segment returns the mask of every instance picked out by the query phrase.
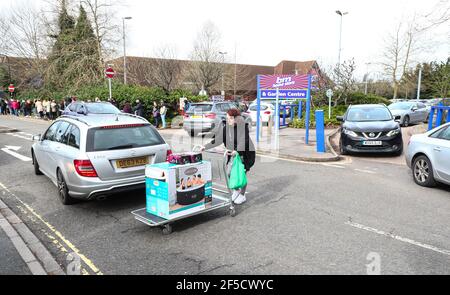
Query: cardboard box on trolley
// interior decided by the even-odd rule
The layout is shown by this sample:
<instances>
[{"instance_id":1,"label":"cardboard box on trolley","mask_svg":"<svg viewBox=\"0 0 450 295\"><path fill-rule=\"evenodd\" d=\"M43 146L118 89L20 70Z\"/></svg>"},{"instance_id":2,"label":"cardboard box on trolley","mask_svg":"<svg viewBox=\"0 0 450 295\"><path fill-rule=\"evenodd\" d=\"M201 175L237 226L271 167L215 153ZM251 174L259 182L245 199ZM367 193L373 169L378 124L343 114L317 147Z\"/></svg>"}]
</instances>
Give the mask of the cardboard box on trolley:
<instances>
[{"instance_id":1,"label":"cardboard box on trolley","mask_svg":"<svg viewBox=\"0 0 450 295\"><path fill-rule=\"evenodd\" d=\"M211 163L208 161L182 165L172 164L167 162L149 165L146 166L146 211L151 214L167 219L171 219L200 211L212 205L212 178Z\"/></svg>"}]
</instances>

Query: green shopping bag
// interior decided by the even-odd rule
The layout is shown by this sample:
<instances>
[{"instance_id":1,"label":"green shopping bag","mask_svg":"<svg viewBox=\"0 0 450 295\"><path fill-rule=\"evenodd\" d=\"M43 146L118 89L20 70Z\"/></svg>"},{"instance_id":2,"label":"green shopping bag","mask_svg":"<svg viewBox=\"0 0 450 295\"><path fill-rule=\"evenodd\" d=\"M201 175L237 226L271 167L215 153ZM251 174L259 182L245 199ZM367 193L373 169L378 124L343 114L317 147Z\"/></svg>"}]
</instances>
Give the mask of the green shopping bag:
<instances>
[{"instance_id":1,"label":"green shopping bag","mask_svg":"<svg viewBox=\"0 0 450 295\"><path fill-rule=\"evenodd\" d=\"M247 183L247 179L246 174L245 167L239 155L236 155L234 158L230 175L229 184L229 188L232 189L238 189L244 187Z\"/></svg>"}]
</instances>

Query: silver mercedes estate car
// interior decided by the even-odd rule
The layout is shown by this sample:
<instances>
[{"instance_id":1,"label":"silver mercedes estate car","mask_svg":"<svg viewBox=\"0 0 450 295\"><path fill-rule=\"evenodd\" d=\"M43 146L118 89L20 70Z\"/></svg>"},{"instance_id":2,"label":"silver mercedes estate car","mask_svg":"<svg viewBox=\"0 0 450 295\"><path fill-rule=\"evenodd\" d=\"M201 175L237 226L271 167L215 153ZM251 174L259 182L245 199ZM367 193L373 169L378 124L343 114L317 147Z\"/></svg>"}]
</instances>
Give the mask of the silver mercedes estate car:
<instances>
[{"instance_id":1,"label":"silver mercedes estate car","mask_svg":"<svg viewBox=\"0 0 450 295\"><path fill-rule=\"evenodd\" d=\"M108 115L102 115L78 117L74 116L61 116L41 135L33 136L34 143L31 150L35 174L45 174L58 188L58 194L62 203L66 205L72 204L77 199L83 199L87 200L103 198L109 194L141 188L145 188L145 165L166 161L167 153L171 153L169 146L154 127L145 118L127 114L112 114Z\"/></svg>"}]
</instances>

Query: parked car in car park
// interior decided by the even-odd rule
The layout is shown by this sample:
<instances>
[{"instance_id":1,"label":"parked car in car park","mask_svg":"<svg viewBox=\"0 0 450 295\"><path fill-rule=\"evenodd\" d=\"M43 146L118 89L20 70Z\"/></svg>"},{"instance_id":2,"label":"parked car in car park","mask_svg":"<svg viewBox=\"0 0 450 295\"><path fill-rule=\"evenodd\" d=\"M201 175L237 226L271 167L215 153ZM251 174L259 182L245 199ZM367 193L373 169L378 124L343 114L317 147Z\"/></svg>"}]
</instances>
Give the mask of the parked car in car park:
<instances>
[{"instance_id":1,"label":"parked car in car park","mask_svg":"<svg viewBox=\"0 0 450 295\"><path fill-rule=\"evenodd\" d=\"M88 102L78 101L70 104L66 107L62 114L65 115L69 115L76 116L94 114L118 114L122 112L112 104L108 102Z\"/></svg>"},{"instance_id":2,"label":"parked car in car park","mask_svg":"<svg viewBox=\"0 0 450 295\"><path fill-rule=\"evenodd\" d=\"M184 116L183 123L183 127L191 136L195 136L201 133L212 132L216 132L225 124L227 111L233 108L238 109L236 103L224 101L226 102L204 102L191 104ZM248 123L251 127L252 120L249 114L243 112L241 114L247 124Z\"/></svg>"},{"instance_id":3,"label":"parked car in car park","mask_svg":"<svg viewBox=\"0 0 450 295\"><path fill-rule=\"evenodd\" d=\"M419 185L429 187L436 185L436 182L440 182L445 184L450 185L450 123L448 123L422 134L413 135L410 139L405 155L407 165L411 168L414 181Z\"/></svg>"},{"instance_id":4,"label":"parked car in car park","mask_svg":"<svg viewBox=\"0 0 450 295\"><path fill-rule=\"evenodd\" d=\"M413 123L418 123L427 122L429 115L430 111L429 111L424 103L418 102L404 101L406 102L397 102L390 105L388 107L391 112L393 116L400 116L400 121L402 126L407 127Z\"/></svg>"},{"instance_id":5,"label":"parked car in car park","mask_svg":"<svg viewBox=\"0 0 450 295\"><path fill-rule=\"evenodd\" d=\"M116 114L115 115L79 116L61 116L41 135L33 136L34 143L31 149L32 161L36 175L45 174L58 188L58 194L62 203L66 205L74 203L75 199L83 199L87 200L101 198L109 194L145 187L145 165L166 161L167 155L171 153L168 145L153 126L145 119L134 115Z\"/></svg>"},{"instance_id":6,"label":"parked car in car park","mask_svg":"<svg viewBox=\"0 0 450 295\"><path fill-rule=\"evenodd\" d=\"M269 122L269 118L273 118L273 116L275 112L275 107L272 103L261 102L260 107L260 114L261 120L263 124L267 124ZM257 105L256 103L252 103L249 108L247 112L250 116L253 124L256 124L257 120Z\"/></svg>"},{"instance_id":7,"label":"parked car in car park","mask_svg":"<svg viewBox=\"0 0 450 295\"><path fill-rule=\"evenodd\" d=\"M394 118L387 107L383 105L369 104L365 105L353 105L349 106L344 116L338 116L337 120L342 122L340 138L340 153L344 155L350 153L393 153L399 156L402 152L403 148L402 132L399 124L396 120L401 118L398 116Z\"/></svg>"}]
</instances>

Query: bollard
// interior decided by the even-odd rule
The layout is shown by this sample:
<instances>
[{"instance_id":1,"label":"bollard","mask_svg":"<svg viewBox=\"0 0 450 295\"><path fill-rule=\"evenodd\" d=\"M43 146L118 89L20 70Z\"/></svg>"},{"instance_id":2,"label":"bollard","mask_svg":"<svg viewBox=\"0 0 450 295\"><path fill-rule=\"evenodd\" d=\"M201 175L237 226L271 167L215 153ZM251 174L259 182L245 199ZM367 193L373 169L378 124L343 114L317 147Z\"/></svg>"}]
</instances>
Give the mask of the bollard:
<instances>
[{"instance_id":1,"label":"bollard","mask_svg":"<svg viewBox=\"0 0 450 295\"><path fill-rule=\"evenodd\" d=\"M316 124L316 148L317 152L324 153L326 152L325 146L325 142L324 121L324 114L323 110L318 110L315 112Z\"/></svg>"},{"instance_id":2,"label":"bollard","mask_svg":"<svg viewBox=\"0 0 450 295\"><path fill-rule=\"evenodd\" d=\"M441 108L443 105L441 102L438 106L438 108L436 118L436 123L435 127L439 127L441 125L442 121L443 113L443 109Z\"/></svg>"},{"instance_id":3,"label":"bollard","mask_svg":"<svg viewBox=\"0 0 450 295\"><path fill-rule=\"evenodd\" d=\"M435 107L431 107L430 113L429 115L428 130L429 131L433 129L433 121L434 117Z\"/></svg>"}]
</instances>

